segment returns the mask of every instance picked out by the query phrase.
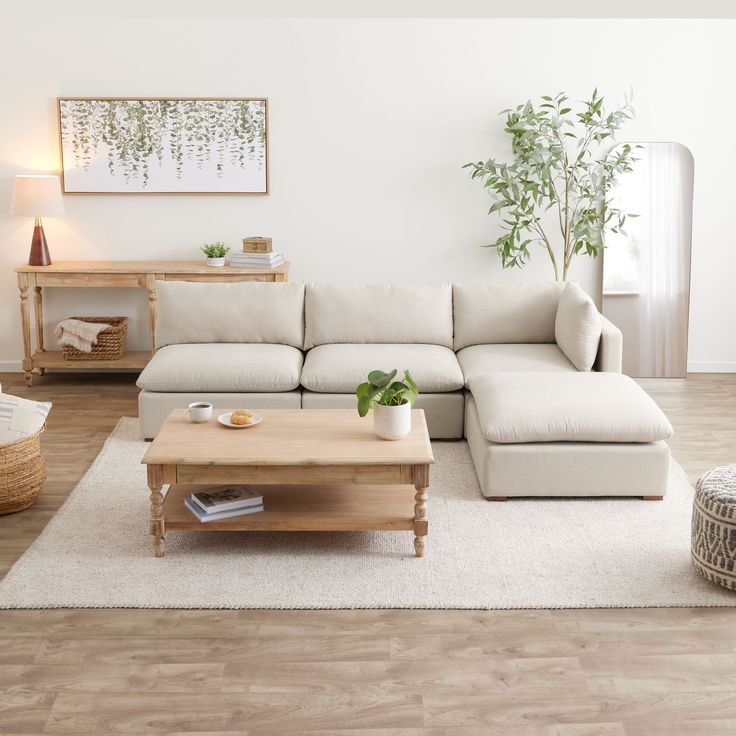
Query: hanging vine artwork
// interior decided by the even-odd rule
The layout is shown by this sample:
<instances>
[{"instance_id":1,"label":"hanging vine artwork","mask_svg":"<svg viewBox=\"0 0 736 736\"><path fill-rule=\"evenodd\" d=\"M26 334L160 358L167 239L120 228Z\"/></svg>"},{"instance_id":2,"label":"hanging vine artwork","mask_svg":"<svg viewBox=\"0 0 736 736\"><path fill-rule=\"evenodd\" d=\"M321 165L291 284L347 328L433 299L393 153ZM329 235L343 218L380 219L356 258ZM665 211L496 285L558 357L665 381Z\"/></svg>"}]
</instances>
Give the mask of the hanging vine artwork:
<instances>
[{"instance_id":1,"label":"hanging vine artwork","mask_svg":"<svg viewBox=\"0 0 736 736\"><path fill-rule=\"evenodd\" d=\"M64 192L195 193L200 192L266 194L268 190L267 100L261 99L59 98L58 104Z\"/></svg>"}]
</instances>

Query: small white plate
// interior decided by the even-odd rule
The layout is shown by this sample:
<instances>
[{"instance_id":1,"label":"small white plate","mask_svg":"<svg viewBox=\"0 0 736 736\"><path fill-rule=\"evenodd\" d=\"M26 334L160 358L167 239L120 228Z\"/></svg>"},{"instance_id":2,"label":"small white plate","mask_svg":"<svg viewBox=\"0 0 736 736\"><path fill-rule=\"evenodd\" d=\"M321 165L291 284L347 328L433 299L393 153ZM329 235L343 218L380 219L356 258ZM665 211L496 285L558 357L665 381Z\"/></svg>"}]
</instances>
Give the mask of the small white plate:
<instances>
[{"instance_id":1,"label":"small white plate","mask_svg":"<svg viewBox=\"0 0 736 736\"><path fill-rule=\"evenodd\" d=\"M253 413L249 424L239 425L241 424L233 424L231 421L232 412L229 412L218 416L217 421L224 426L235 429L242 429L252 427L260 423L264 418L260 415Z\"/></svg>"}]
</instances>

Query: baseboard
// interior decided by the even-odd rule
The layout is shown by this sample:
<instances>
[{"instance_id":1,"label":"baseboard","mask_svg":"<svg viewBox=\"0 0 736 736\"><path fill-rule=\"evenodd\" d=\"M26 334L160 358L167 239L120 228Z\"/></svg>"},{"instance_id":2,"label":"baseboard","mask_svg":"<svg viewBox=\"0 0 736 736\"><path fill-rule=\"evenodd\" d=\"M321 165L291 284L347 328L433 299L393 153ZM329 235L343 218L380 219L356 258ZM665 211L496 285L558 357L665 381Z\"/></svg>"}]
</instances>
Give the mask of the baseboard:
<instances>
[{"instance_id":1,"label":"baseboard","mask_svg":"<svg viewBox=\"0 0 736 736\"><path fill-rule=\"evenodd\" d=\"M736 372L736 361L690 361L688 364L688 372L699 373L732 373Z\"/></svg>"},{"instance_id":2,"label":"baseboard","mask_svg":"<svg viewBox=\"0 0 736 736\"><path fill-rule=\"evenodd\" d=\"M736 361L690 361L688 364L688 372L697 373L736 373ZM0 360L0 372L22 372L22 364L20 360ZM108 372L106 371L97 371L100 372ZM112 369L117 371L118 369Z\"/></svg>"}]
</instances>

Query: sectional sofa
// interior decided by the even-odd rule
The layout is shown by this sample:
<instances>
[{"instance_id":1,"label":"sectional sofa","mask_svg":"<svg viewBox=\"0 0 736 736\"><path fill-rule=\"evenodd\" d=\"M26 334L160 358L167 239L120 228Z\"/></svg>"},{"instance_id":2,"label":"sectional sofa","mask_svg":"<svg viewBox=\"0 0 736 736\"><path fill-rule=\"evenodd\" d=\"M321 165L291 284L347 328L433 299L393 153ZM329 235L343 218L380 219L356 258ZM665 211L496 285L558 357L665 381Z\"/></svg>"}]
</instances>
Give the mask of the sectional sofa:
<instances>
[{"instance_id":1,"label":"sectional sofa","mask_svg":"<svg viewBox=\"0 0 736 736\"><path fill-rule=\"evenodd\" d=\"M555 282L511 285L477 284L404 285L211 283L157 282L156 353L139 377L139 410L144 437L152 438L170 411L196 400L212 401L216 407L285 408L354 408L354 390L371 369L409 369L422 391L416 407L424 409L431 438L447 439L467 437L483 493L491 499L517 495L633 495L661 497L666 487L670 425L653 402L633 381L621 375L622 336L576 285ZM618 411L621 415L612 425L608 418Z\"/></svg>"}]
</instances>

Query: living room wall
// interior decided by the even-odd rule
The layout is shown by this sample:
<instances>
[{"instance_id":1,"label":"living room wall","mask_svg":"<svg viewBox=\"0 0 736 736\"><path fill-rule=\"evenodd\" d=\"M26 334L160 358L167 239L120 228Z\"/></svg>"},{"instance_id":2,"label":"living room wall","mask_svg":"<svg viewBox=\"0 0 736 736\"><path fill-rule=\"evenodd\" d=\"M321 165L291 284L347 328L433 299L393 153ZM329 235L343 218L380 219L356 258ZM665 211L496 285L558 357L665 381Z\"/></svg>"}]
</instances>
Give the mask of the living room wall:
<instances>
[{"instance_id":1,"label":"living room wall","mask_svg":"<svg viewBox=\"0 0 736 736\"><path fill-rule=\"evenodd\" d=\"M199 195L67 195L65 216L44 222L54 259L197 259L201 242L221 239L234 247L244 235L271 235L292 263L292 280L387 281L404 282L537 280L551 278L550 266L541 250L526 270L502 270L494 252L480 247L497 233L483 193L460 167L465 161L509 152L498 111L531 97L563 90L580 99L596 86L616 101L632 88L638 118L628 126L627 139L680 141L690 147L697 163L689 361L692 370L736 370L736 303L732 192L726 181L736 162L730 129L736 108L730 75L736 65L735 20L293 20L210 21L190 20L9 21L6 25L0 57L4 71L0 144L0 370L18 370L22 353L13 265L26 259L32 227L30 220L7 215L14 174L56 171L59 165L55 97L65 96L269 96L271 195L263 197ZM103 290L47 290L46 329L70 314L130 315L130 346L142 350L146 345L145 295ZM571 274L595 294L601 273L597 262L579 258Z\"/></svg>"}]
</instances>

